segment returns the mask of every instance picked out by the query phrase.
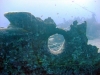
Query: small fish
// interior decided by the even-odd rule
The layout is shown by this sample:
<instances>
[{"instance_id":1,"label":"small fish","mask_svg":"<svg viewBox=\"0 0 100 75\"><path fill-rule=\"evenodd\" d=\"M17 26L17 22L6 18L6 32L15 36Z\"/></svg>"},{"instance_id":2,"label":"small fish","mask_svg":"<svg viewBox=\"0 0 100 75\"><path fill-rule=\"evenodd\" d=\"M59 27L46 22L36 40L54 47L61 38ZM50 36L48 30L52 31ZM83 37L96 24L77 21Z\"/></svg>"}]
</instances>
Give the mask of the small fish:
<instances>
[{"instance_id":1,"label":"small fish","mask_svg":"<svg viewBox=\"0 0 100 75\"><path fill-rule=\"evenodd\" d=\"M74 2L73 0L72 2Z\"/></svg>"},{"instance_id":2,"label":"small fish","mask_svg":"<svg viewBox=\"0 0 100 75\"><path fill-rule=\"evenodd\" d=\"M57 15L59 14L58 12Z\"/></svg>"},{"instance_id":3,"label":"small fish","mask_svg":"<svg viewBox=\"0 0 100 75\"><path fill-rule=\"evenodd\" d=\"M43 15L40 16L43 17Z\"/></svg>"},{"instance_id":4,"label":"small fish","mask_svg":"<svg viewBox=\"0 0 100 75\"><path fill-rule=\"evenodd\" d=\"M73 17L72 15L71 17Z\"/></svg>"}]
</instances>

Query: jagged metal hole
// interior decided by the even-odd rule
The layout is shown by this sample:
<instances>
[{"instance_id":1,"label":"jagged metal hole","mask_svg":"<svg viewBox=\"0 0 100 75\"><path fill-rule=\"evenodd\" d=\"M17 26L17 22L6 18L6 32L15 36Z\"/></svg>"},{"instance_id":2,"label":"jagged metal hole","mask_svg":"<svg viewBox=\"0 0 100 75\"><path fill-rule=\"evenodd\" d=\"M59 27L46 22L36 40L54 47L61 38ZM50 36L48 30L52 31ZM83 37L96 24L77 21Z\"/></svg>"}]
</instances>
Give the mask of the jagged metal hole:
<instances>
[{"instance_id":1,"label":"jagged metal hole","mask_svg":"<svg viewBox=\"0 0 100 75\"><path fill-rule=\"evenodd\" d=\"M63 46L65 40L63 36L64 35L57 34L53 34L55 35L50 36L48 40L48 47L51 53L57 55L55 54L59 54L63 52L63 48L62 50Z\"/></svg>"}]
</instances>

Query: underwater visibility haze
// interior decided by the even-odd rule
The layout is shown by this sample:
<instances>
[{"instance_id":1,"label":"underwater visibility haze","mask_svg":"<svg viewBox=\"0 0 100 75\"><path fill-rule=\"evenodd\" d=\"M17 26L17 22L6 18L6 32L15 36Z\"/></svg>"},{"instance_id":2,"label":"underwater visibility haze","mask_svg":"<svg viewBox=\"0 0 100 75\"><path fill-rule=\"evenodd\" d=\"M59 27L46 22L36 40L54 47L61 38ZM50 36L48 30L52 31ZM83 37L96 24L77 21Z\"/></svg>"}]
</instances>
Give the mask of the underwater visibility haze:
<instances>
[{"instance_id":1,"label":"underwater visibility haze","mask_svg":"<svg viewBox=\"0 0 100 75\"><path fill-rule=\"evenodd\" d=\"M100 1L98 0L0 0L0 75L100 75L100 12Z\"/></svg>"}]
</instances>

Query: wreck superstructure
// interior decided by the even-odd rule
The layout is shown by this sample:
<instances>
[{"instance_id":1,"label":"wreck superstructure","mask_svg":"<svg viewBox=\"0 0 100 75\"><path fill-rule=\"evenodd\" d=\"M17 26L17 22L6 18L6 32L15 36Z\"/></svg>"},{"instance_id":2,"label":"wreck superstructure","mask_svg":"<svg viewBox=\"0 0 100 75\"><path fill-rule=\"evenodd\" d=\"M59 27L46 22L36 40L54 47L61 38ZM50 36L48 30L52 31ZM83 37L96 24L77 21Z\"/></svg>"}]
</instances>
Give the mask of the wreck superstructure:
<instances>
[{"instance_id":1,"label":"wreck superstructure","mask_svg":"<svg viewBox=\"0 0 100 75\"><path fill-rule=\"evenodd\" d=\"M12 74L18 75L16 74L35 75L33 74L46 75L50 74L52 75L56 75L75 74L73 75L83 74L81 75L91 74L93 75L100 74L99 70L100 68L100 53L98 53L98 49L96 46L88 45L88 39L86 35L87 24L86 21L83 23L78 25L77 22L78 21L74 21L72 25L70 26L70 30L66 31L62 29L56 27L56 25L54 21L49 17L43 21L42 19L34 16L31 13L27 12L9 12L5 14L5 17L10 21L10 25L5 29L0 29L0 65L0 74L4 74L9 75L9 74L14 75ZM48 47L48 38L52 35L56 34L56 33L60 34L64 36L65 41L61 49L62 51L61 53L57 54L56 55L52 53Z\"/></svg>"}]
</instances>

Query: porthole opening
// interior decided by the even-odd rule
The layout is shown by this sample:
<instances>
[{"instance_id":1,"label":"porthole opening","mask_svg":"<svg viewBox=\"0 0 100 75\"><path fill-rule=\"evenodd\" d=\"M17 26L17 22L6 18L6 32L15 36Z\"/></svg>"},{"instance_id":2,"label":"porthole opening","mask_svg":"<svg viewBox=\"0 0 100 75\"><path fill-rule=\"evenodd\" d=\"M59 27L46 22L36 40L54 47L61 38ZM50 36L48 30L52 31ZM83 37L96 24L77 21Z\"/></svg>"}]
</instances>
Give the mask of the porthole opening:
<instances>
[{"instance_id":1,"label":"porthole opening","mask_svg":"<svg viewBox=\"0 0 100 75\"><path fill-rule=\"evenodd\" d=\"M64 35L59 34L55 34L51 36L50 36L48 40L48 47L51 53L57 55L55 54L59 54L63 52L63 47L65 40L63 36Z\"/></svg>"}]
</instances>

